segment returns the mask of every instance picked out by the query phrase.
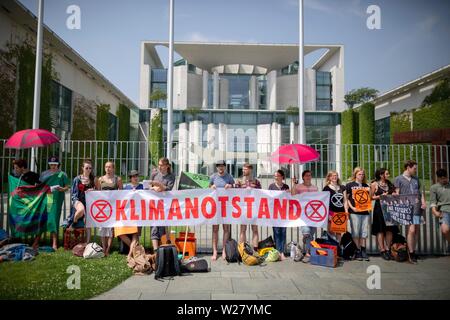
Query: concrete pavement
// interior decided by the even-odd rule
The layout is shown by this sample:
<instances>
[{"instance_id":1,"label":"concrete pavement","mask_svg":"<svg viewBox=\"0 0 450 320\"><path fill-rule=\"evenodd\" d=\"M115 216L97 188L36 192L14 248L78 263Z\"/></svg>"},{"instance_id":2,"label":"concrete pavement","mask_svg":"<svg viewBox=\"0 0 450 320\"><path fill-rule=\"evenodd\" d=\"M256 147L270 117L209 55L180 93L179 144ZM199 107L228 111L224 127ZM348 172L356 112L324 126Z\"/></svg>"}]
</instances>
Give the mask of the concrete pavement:
<instances>
[{"instance_id":1,"label":"concrete pavement","mask_svg":"<svg viewBox=\"0 0 450 320\"><path fill-rule=\"evenodd\" d=\"M120 300L128 299L159 300L181 299L186 300L241 300L330 299L450 299L450 256L442 257L425 257L416 265L383 260L379 257L372 257L370 262L351 261L342 263L336 268L327 268L293 261L289 259L281 262L269 263L262 266L251 266L240 265L236 263L230 264L221 259L211 264L210 256L204 256L208 261L212 272L185 274L180 277L176 277L171 280L156 281L153 274L146 276L133 276L111 290L96 297L93 299ZM368 278L374 274L367 268L371 266L378 266L380 271L380 289L369 289L367 285Z\"/></svg>"}]
</instances>

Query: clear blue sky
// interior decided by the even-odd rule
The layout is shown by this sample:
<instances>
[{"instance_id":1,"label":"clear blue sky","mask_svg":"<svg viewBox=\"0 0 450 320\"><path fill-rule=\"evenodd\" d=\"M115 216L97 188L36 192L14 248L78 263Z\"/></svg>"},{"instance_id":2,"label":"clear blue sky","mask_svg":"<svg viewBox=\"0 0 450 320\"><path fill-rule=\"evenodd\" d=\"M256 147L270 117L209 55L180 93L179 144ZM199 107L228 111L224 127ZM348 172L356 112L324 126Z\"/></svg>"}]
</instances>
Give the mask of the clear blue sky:
<instances>
[{"instance_id":1,"label":"clear blue sky","mask_svg":"<svg viewBox=\"0 0 450 320\"><path fill-rule=\"evenodd\" d=\"M450 1L446 0L338 0L305 0L305 44L345 44L345 91L364 86L372 87L384 92L450 63ZM168 40L168 0L45 0L45 23L72 47L130 98L138 104L139 84L140 40ZM175 0L175 40L194 41L230 41L268 43L298 43L298 0ZM69 30L66 26L67 15L66 8L74 3L81 8L81 30ZM370 30L365 26L368 15L365 11L369 5L378 5L381 10L381 30ZM36 15L38 0L19 0ZM307 65L315 57L306 57Z\"/></svg>"}]
</instances>

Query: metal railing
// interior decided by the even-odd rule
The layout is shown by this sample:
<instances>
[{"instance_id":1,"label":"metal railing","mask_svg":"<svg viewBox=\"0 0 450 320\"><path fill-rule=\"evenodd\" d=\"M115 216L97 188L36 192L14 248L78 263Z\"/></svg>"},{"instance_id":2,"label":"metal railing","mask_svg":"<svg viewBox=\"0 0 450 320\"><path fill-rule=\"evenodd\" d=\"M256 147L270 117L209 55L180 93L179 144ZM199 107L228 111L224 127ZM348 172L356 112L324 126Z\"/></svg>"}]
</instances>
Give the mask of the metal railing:
<instances>
[{"instance_id":1,"label":"metal railing","mask_svg":"<svg viewBox=\"0 0 450 320\"><path fill-rule=\"evenodd\" d=\"M313 172L313 183L321 189L324 185L324 178L329 170L337 170L340 174L341 180L345 183L351 175L353 168L359 166L364 168L369 180L373 179L375 170L382 167L390 170L392 180L403 171L403 162L411 158L418 162L418 175L423 187L429 205L429 189L433 183L435 170L442 167L450 171L450 147L445 145L344 145L324 144L322 145L312 145L321 155L320 161L303 166ZM148 177L153 168L152 159L157 159L159 154L151 154L155 150L162 149L146 142L112 141L66 141L44 148L39 148L37 168L39 173L47 169L47 159L54 154L60 157L62 170L67 173L69 179L73 179L79 172L83 159L90 158L94 162L94 175L102 175L104 162L114 160L116 173L128 182L127 172L133 169L138 170L142 177ZM263 188L268 188L275 170L279 168L285 169L287 176L287 182L290 186L292 176L299 176L298 167L281 167L268 161L268 157L279 145L255 143L235 146L231 149L212 150L203 145L174 144L172 156L173 170L178 175L182 170L211 175L215 171L214 162L220 158L226 160L228 170L236 179L241 173L243 162L252 163ZM0 140L0 168L1 172L0 227L9 229L7 216L8 208L8 194L7 177L12 168L12 161L17 158L30 159L30 149L18 151L4 148L5 140ZM418 243L418 252L424 254L449 254L448 245L442 235L438 221L427 208L426 213L426 224L421 225ZM198 252L208 252L212 251L212 226L202 225L189 228L196 234ZM288 228L286 241L300 241L302 237L297 228ZM70 208L70 196L67 192L63 208L62 219L68 216ZM377 252L375 236L368 236L368 252ZM259 227L260 240L272 234L272 227ZM146 244L150 244L150 229L144 226L142 233L142 241ZM232 225L232 238L239 239L239 225ZM251 239L251 228L247 229L247 239ZM220 230L219 235L219 245L222 240Z\"/></svg>"}]
</instances>

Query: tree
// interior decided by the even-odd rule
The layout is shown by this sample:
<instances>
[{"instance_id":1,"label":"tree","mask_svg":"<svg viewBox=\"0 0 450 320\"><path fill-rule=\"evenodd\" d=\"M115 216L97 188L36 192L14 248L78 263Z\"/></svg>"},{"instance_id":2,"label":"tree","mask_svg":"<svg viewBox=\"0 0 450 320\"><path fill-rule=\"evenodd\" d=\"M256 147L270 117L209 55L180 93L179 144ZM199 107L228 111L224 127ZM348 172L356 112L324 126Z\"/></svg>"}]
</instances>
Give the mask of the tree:
<instances>
[{"instance_id":1,"label":"tree","mask_svg":"<svg viewBox=\"0 0 450 320\"><path fill-rule=\"evenodd\" d=\"M160 106L160 102L167 99L167 94L162 90L158 88L154 90L150 96L150 101L156 101L156 107L159 108Z\"/></svg>"},{"instance_id":2,"label":"tree","mask_svg":"<svg viewBox=\"0 0 450 320\"><path fill-rule=\"evenodd\" d=\"M428 106L433 104L437 102L444 101L450 99L450 84L449 77L445 79L440 81L438 85L434 88L431 94L425 97L422 103L422 106Z\"/></svg>"},{"instance_id":3,"label":"tree","mask_svg":"<svg viewBox=\"0 0 450 320\"><path fill-rule=\"evenodd\" d=\"M351 110L355 105L365 103L377 97L379 91L375 89L366 87L362 87L364 88L354 89L348 92L344 97L344 101Z\"/></svg>"}]
</instances>

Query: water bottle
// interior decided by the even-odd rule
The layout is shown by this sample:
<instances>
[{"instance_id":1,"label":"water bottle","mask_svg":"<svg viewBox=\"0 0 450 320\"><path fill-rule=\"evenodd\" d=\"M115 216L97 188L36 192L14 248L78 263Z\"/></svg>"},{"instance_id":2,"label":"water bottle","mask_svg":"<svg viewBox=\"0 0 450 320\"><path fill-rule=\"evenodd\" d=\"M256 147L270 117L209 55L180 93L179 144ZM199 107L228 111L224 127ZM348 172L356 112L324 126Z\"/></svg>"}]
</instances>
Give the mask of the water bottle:
<instances>
[{"instance_id":1,"label":"water bottle","mask_svg":"<svg viewBox=\"0 0 450 320\"><path fill-rule=\"evenodd\" d=\"M292 260L295 258L296 252L296 244L293 242L291 242L290 245L290 256Z\"/></svg>"}]
</instances>

